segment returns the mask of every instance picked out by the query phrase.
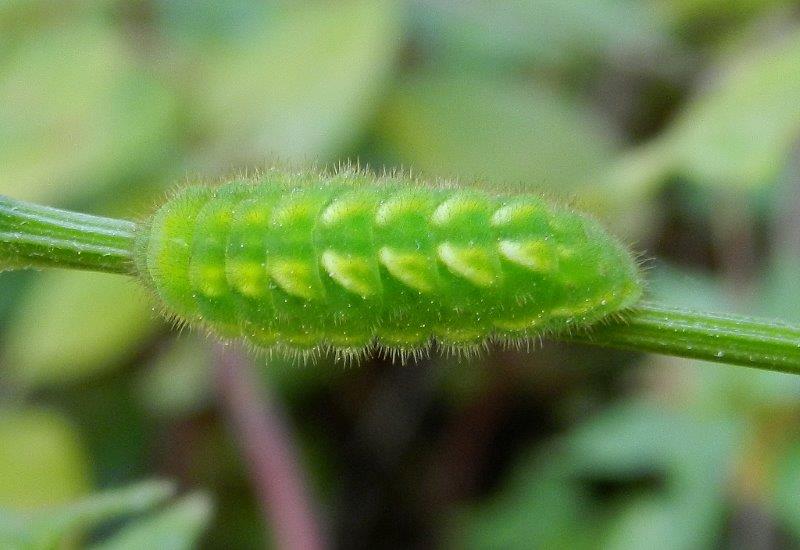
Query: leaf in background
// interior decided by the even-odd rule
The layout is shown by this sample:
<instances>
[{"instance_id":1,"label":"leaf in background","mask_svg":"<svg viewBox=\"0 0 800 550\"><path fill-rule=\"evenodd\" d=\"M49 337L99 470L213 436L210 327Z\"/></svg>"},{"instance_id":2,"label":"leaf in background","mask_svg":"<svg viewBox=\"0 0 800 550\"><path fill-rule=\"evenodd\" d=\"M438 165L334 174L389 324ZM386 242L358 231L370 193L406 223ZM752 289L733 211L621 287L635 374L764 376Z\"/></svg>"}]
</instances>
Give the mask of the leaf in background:
<instances>
[{"instance_id":1,"label":"leaf in background","mask_svg":"<svg viewBox=\"0 0 800 550\"><path fill-rule=\"evenodd\" d=\"M712 544L720 532L725 508L726 489L725 484L734 464L736 450L741 444L744 432L742 423L734 418L684 410L646 402L631 402L618 404L567 436L567 450L579 479L623 480L655 475L663 476L663 486L639 489L643 494L633 501L623 498L621 504L612 502L610 508L616 508L603 532L606 538L601 547L619 549L625 548L684 549L705 548ZM645 504L640 507L631 506L638 500Z\"/></svg>"},{"instance_id":2,"label":"leaf in background","mask_svg":"<svg viewBox=\"0 0 800 550\"><path fill-rule=\"evenodd\" d=\"M79 501L59 506L26 513L14 512L0 509L0 547L23 548L27 550L43 550L64 547L66 541L113 520L143 512L161 503L174 494L175 488L171 483L160 481L146 481L121 489L111 490L91 495Z\"/></svg>"},{"instance_id":3,"label":"leaf in background","mask_svg":"<svg viewBox=\"0 0 800 550\"><path fill-rule=\"evenodd\" d=\"M9 323L9 328L3 336L5 347L2 357L3 374L11 381L24 387L37 387L72 382L119 366L136 352L156 326L150 301L132 281L120 276L88 272L50 271L42 274L21 300Z\"/></svg>"},{"instance_id":4,"label":"leaf in background","mask_svg":"<svg viewBox=\"0 0 800 550\"><path fill-rule=\"evenodd\" d=\"M795 157L783 179L770 191L768 211L771 215L770 237L771 242L769 257L766 263L761 280L760 295L765 314L792 322L800 322L800 294L797 290L797 275L800 271L800 204L800 168Z\"/></svg>"},{"instance_id":5,"label":"leaf in background","mask_svg":"<svg viewBox=\"0 0 800 550\"><path fill-rule=\"evenodd\" d=\"M706 547L719 531L725 504L725 480L732 466L733 453L742 436L741 424L728 418L698 415L643 402L617 405L569 433L555 452L539 453L521 463L500 495L468 516L464 524L467 545L473 547L540 548L642 548L689 549ZM653 474L664 475L664 486L639 488L640 494L627 491L619 501L591 490L593 482L618 482L633 481Z\"/></svg>"},{"instance_id":6,"label":"leaf in background","mask_svg":"<svg viewBox=\"0 0 800 550\"><path fill-rule=\"evenodd\" d=\"M797 246L777 246L772 258L766 266L764 276L762 280L763 286L761 290L762 298L765 314L791 322L800 322L800 294L797 290L797 277L800 272L800 250L796 250Z\"/></svg>"},{"instance_id":7,"label":"leaf in background","mask_svg":"<svg viewBox=\"0 0 800 550\"><path fill-rule=\"evenodd\" d=\"M417 0L413 5L413 20L423 39L437 49L444 49L449 56L472 63L477 60L486 63L506 62L530 62L549 65L560 65L578 58L602 56L614 58L620 56L631 57L658 52L662 54L671 45L663 21L657 18L648 4L633 0L520 0L499 5L485 0Z\"/></svg>"},{"instance_id":8,"label":"leaf in background","mask_svg":"<svg viewBox=\"0 0 800 550\"><path fill-rule=\"evenodd\" d=\"M755 51L737 52L713 72L719 77L689 103L660 138L659 145L673 170L681 172L703 185L749 189L772 183L787 161L790 148L800 135L800 31L796 31Z\"/></svg>"},{"instance_id":9,"label":"leaf in background","mask_svg":"<svg viewBox=\"0 0 800 550\"><path fill-rule=\"evenodd\" d=\"M476 548L502 548L508 550L536 548L556 548L591 549L592 532L590 495L570 477L569 466L555 453L543 456L533 456L521 462L498 496L459 516L454 526L457 543L453 547Z\"/></svg>"},{"instance_id":10,"label":"leaf in background","mask_svg":"<svg viewBox=\"0 0 800 550\"><path fill-rule=\"evenodd\" d=\"M158 30L170 41L183 47L212 49L226 42L249 41L253 32L259 33L272 24L272 20L288 2L277 0L266 2L262 0L228 0L222 10L217 0L152 0Z\"/></svg>"},{"instance_id":11,"label":"leaf in background","mask_svg":"<svg viewBox=\"0 0 800 550\"><path fill-rule=\"evenodd\" d=\"M15 54L0 62L0 167L0 193L31 201L64 204L77 197L82 198L99 187L122 181L137 174L151 173L154 164L168 153L174 129L174 97L161 85L137 67L121 36L109 25L90 19L76 19L67 24L53 25L37 29L24 38L15 48Z\"/></svg>"},{"instance_id":12,"label":"leaf in background","mask_svg":"<svg viewBox=\"0 0 800 550\"><path fill-rule=\"evenodd\" d=\"M748 314L747 308L743 308L737 311L730 295L727 294L718 277L714 277L711 273L694 269L659 262L648 274L648 292L651 299L680 307L695 309L699 311L717 311L733 313Z\"/></svg>"},{"instance_id":13,"label":"leaf in background","mask_svg":"<svg viewBox=\"0 0 800 550\"><path fill-rule=\"evenodd\" d=\"M674 25L699 25L705 22L733 21L746 19L760 14L777 6L791 4L793 0L738 0L734 1L726 0L668 0L655 2L653 6L666 19L672 21ZM693 38L702 40L706 36L700 36L698 32Z\"/></svg>"},{"instance_id":14,"label":"leaf in background","mask_svg":"<svg viewBox=\"0 0 800 550\"><path fill-rule=\"evenodd\" d=\"M675 449L674 432L683 429L685 422L669 427L666 433L662 431L670 422L669 413L647 403L635 403L613 406L583 425L576 427L567 437L568 452L579 470L586 470L592 474L610 477L632 475L662 470L670 465L674 460Z\"/></svg>"},{"instance_id":15,"label":"leaf in background","mask_svg":"<svg viewBox=\"0 0 800 550\"><path fill-rule=\"evenodd\" d=\"M651 544L649 550L656 550L660 548L671 550L675 548L675 535L671 532L675 527L675 513L661 495L638 495L632 494L615 510L602 534L602 548L610 550L640 550L641 541L646 541Z\"/></svg>"},{"instance_id":16,"label":"leaf in background","mask_svg":"<svg viewBox=\"0 0 800 550\"><path fill-rule=\"evenodd\" d=\"M159 425L148 416L134 394L132 371L121 370L83 384L74 384L51 389L47 394L58 393L60 401L68 407L75 422L80 424L83 436L92 453L92 468L97 485L104 487L134 480L148 475L152 468L154 448L161 448L162 443L153 443L163 425ZM139 366L134 362L133 367Z\"/></svg>"},{"instance_id":17,"label":"leaf in background","mask_svg":"<svg viewBox=\"0 0 800 550\"><path fill-rule=\"evenodd\" d=\"M14 308L20 295L24 294L26 288L31 279L28 273L22 271L8 272L3 272L0 278L0 339L2 336L2 328L6 321L7 316Z\"/></svg>"},{"instance_id":18,"label":"leaf in background","mask_svg":"<svg viewBox=\"0 0 800 550\"><path fill-rule=\"evenodd\" d=\"M204 50L198 64L192 67L193 77L185 83L194 103L189 112L196 118L190 123L205 129L206 148L197 158L212 156L227 166L230 161L260 165L271 157L295 160L326 157L354 141L374 110L380 89L389 73L400 44L400 14L395 4L386 0L349 0L337 3L335 10L323 2L287 4L256 28L251 24L243 40L219 44L211 50Z\"/></svg>"},{"instance_id":19,"label":"leaf in background","mask_svg":"<svg viewBox=\"0 0 800 550\"><path fill-rule=\"evenodd\" d=\"M791 532L796 539L800 541L800 441L795 440L784 454L779 463L771 493L774 512L777 517Z\"/></svg>"},{"instance_id":20,"label":"leaf in background","mask_svg":"<svg viewBox=\"0 0 800 550\"><path fill-rule=\"evenodd\" d=\"M157 357L151 366L140 375L137 385L137 392L146 409L156 416L177 417L197 412L210 404L213 392L211 340L203 339L194 334L187 334L174 338L172 347L163 354Z\"/></svg>"},{"instance_id":21,"label":"leaf in background","mask_svg":"<svg viewBox=\"0 0 800 550\"><path fill-rule=\"evenodd\" d=\"M53 411L28 409L22 410L0 409L0 507L19 509L57 504L76 498L89 490L90 461L82 440L72 424L63 416Z\"/></svg>"},{"instance_id":22,"label":"leaf in background","mask_svg":"<svg viewBox=\"0 0 800 550\"><path fill-rule=\"evenodd\" d=\"M388 154L406 165L433 175L471 179L476 178L518 189L546 189L562 195L568 195L608 165L609 158L617 152L615 140L608 127L585 105L533 83L503 80L486 75L442 74L425 73L409 79L389 98L379 127L379 137Z\"/></svg>"},{"instance_id":23,"label":"leaf in background","mask_svg":"<svg viewBox=\"0 0 800 550\"><path fill-rule=\"evenodd\" d=\"M122 529L108 540L91 548L95 550L137 550L148 548L163 550L181 550L195 548L197 541L211 519L213 511L210 498L203 494L197 493L185 497L164 509L132 523Z\"/></svg>"}]
</instances>

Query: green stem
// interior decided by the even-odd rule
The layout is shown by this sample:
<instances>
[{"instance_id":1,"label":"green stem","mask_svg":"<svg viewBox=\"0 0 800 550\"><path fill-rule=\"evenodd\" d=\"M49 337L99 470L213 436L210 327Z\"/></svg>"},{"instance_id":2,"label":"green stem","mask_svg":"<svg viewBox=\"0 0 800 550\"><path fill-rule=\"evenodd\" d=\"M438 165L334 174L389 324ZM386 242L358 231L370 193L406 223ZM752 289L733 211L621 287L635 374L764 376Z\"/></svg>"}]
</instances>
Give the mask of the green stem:
<instances>
[{"instance_id":1,"label":"green stem","mask_svg":"<svg viewBox=\"0 0 800 550\"><path fill-rule=\"evenodd\" d=\"M623 319L605 323L579 334L573 334L559 339L621 349L655 353L758 368L800 374L800 326L794 326L775 321L732 315L722 315L686 310L653 303L641 303L627 312Z\"/></svg>"},{"instance_id":2,"label":"green stem","mask_svg":"<svg viewBox=\"0 0 800 550\"><path fill-rule=\"evenodd\" d=\"M135 224L131 221L99 217L52 208L19 201L0 195L0 270L51 267L60 267L117 273L133 273L132 255Z\"/></svg>"},{"instance_id":3,"label":"green stem","mask_svg":"<svg viewBox=\"0 0 800 550\"><path fill-rule=\"evenodd\" d=\"M651 303L642 303L626 312L622 320L614 320L571 335L559 336L561 340L639 351L656 353L800 374L800 327L768 320L690 311ZM47 267L62 267L115 273L134 274L133 258L135 222L99 217L31 204L0 196L0 270Z\"/></svg>"}]
</instances>

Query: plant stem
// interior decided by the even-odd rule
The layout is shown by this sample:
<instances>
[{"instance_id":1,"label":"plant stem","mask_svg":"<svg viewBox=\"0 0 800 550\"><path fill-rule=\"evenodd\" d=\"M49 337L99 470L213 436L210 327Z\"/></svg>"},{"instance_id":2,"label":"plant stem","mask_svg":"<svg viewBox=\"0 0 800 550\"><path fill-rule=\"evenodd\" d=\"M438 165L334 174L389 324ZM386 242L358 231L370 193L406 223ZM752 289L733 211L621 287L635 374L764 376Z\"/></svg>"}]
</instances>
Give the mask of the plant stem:
<instances>
[{"instance_id":1,"label":"plant stem","mask_svg":"<svg viewBox=\"0 0 800 550\"><path fill-rule=\"evenodd\" d=\"M656 353L800 374L800 327L769 320L696 312L650 303L642 303L626 312L622 320L613 320L574 334L556 337L561 340L639 351ZM63 267L117 273L134 274L133 258L135 222L94 216L31 204L0 196L0 270L46 267Z\"/></svg>"},{"instance_id":2,"label":"plant stem","mask_svg":"<svg viewBox=\"0 0 800 550\"><path fill-rule=\"evenodd\" d=\"M100 217L47 207L16 200L0 195L0 270L51 267L61 267L117 273L133 273L132 255L135 224L131 221Z\"/></svg>"},{"instance_id":3,"label":"plant stem","mask_svg":"<svg viewBox=\"0 0 800 550\"><path fill-rule=\"evenodd\" d=\"M283 414L279 401L259 379L255 367L241 350L218 343L215 347L216 383L222 407L236 434L246 465L254 484L254 489L265 514L265 518L271 529L276 547L288 549L320 550L328 546L312 503L295 447L291 429Z\"/></svg>"},{"instance_id":4,"label":"plant stem","mask_svg":"<svg viewBox=\"0 0 800 550\"><path fill-rule=\"evenodd\" d=\"M585 332L557 338L563 340L636 351L652 352L662 354L792 373L800 375L800 326L794 326L775 321L732 315L721 315L676 308L654 303L641 303L627 312L623 319L601 324Z\"/></svg>"}]
</instances>

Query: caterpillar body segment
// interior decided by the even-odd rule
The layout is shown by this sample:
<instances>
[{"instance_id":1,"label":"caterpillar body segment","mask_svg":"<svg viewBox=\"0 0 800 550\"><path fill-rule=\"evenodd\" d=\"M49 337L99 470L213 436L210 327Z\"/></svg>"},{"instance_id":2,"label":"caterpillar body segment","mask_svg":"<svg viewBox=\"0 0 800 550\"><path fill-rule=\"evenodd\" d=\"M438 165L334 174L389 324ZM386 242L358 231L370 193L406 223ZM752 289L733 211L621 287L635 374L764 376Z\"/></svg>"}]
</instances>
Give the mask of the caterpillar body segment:
<instances>
[{"instance_id":1,"label":"caterpillar body segment","mask_svg":"<svg viewBox=\"0 0 800 550\"><path fill-rule=\"evenodd\" d=\"M455 349L470 349L492 337L510 342L590 325L633 304L642 295L638 267L630 253L592 219L546 202L538 196L500 196L473 189L433 187L401 179L379 179L361 172L322 176L271 171L256 181L235 181L216 187L187 187L166 202L143 227L137 238L137 270L163 301L167 312L190 324L200 324L225 337L245 336L255 347L307 351L331 349L345 355L360 354L375 344L402 355L425 349L433 339Z\"/></svg>"}]
</instances>

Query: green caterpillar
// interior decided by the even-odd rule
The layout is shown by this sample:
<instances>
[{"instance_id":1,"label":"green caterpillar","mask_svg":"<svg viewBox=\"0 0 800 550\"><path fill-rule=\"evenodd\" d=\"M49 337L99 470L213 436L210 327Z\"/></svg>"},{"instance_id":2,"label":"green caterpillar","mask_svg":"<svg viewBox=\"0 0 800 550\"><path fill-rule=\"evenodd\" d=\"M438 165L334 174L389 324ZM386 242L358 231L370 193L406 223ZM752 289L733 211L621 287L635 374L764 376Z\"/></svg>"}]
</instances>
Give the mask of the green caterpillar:
<instances>
[{"instance_id":1,"label":"green caterpillar","mask_svg":"<svg viewBox=\"0 0 800 550\"><path fill-rule=\"evenodd\" d=\"M166 313L184 323L203 326L224 337L245 337L253 346L306 354L329 349L344 357L359 356L375 346L402 357L428 349L432 340L458 351L471 351L491 340L517 342L588 326L635 303L643 292L638 267L633 255L594 220L533 195L503 196L469 188L422 184L404 177L382 177L351 171L328 175L272 170L252 181L238 180L217 187L194 186L181 189L138 228L136 240L136 270L165 306Z\"/></svg>"}]
</instances>

